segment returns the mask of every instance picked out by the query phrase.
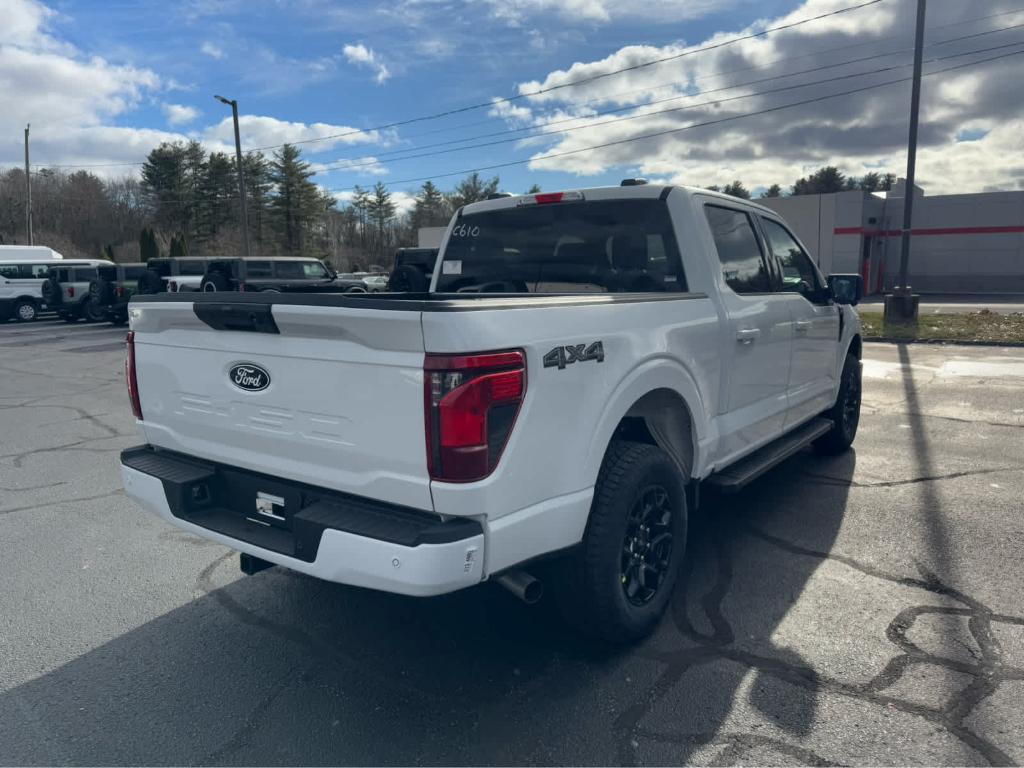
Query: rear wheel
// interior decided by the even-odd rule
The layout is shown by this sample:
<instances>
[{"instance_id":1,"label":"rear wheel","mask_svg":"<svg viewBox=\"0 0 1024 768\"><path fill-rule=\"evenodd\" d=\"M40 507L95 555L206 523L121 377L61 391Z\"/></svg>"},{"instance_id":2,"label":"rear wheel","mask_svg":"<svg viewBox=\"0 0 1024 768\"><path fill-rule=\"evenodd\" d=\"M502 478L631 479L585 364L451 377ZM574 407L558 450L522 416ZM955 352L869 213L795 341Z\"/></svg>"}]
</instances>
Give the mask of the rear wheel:
<instances>
[{"instance_id":1,"label":"rear wheel","mask_svg":"<svg viewBox=\"0 0 1024 768\"><path fill-rule=\"evenodd\" d=\"M681 475L669 457L654 445L617 440L609 447L599 475L587 530L581 547L564 565L569 570L559 600L567 617L584 632L612 642L630 642L649 634L656 626L669 602L685 550L687 523L687 508Z\"/></svg>"},{"instance_id":2,"label":"rear wheel","mask_svg":"<svg viewBox=\"0 0 1024 768\"><path fill-rule=\"evenodd\" d=\"M38 313L38 309L34 301L22 300L15 305L14 316L19 322L27 322L34 321L37 317Z\"/></svg>"},{"instance_id":3,"label":"rear wheel","mask_svg":"<svg viewBox=\"0 0 1024 768\"><path fill-rule=\"evenodd\" d=\"M844 364L838 396L835 405L823 415L834 423L831 430L814 442L815 450L825 455L837 455L849 449L855 438L859 422L861 403L861 362L853 354L847 354Z\"/></svg>"},{"instance_id":4,"label":"rear wheel","mask_svg":"<svg viewBox=\"0 0 1024 768\"><path fill-rule=\"evenodd\" d=\"M210 272L201 280L201 290L204 292L230 291L231 289L228 279L225 275L219 272Z\"/></svg>"},{"instance_id":5,"label":"rear wheel","mask_svg":"<svg viewBox=\"0 0 1024 768\"><path fill-rule=\"evenodd\" d=\"M103 307L91 297L83 302L81 313L87 322L98 322L105 319L105 313Z\"/></svg>"}]
</instances>

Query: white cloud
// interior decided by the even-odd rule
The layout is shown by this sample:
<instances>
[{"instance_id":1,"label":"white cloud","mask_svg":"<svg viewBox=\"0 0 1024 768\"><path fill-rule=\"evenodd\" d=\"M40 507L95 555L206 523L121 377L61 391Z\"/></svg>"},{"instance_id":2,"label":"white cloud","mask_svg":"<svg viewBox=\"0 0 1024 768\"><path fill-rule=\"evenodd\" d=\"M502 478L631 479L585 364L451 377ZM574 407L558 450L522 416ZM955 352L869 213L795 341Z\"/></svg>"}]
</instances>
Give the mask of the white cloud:
<instances>
[{"instance_id":1,"label":"white cloud","mask_svg":"<svg viewBox=\"0 0 1024 768\"><path fill-rule=\"evenodd\" d=\"M778 183L786 186L821 165L831 164L852 175L877 170L902 174L905 162L909 82L759 115L750 113L910 75L909 68L763 95L760 91L909 63L907 54L836 68L835 63L900 48L892 39L912 35L913 16L898 4L886 3L609 77L612 71L688 50L682 46L627 46L600 60L579 63L518 86L522 95L585 78L598 77L585 85L563 88L494 109L517 128L528 118L534 125L568 117L578 121L556 127L581 129L519 145L521 149L543 142L544 149L534 155L530 168L593 175L613 168L700 186L741 180L750 188ZM1017 74L1021 61L1011 58L924 78L918 178L928 192L977 191L990 188L1024 189L1024 88ZM930 11L930 41L936 42L1024 20L1012 17L972 25L969 20L982 14L970 4L943 4ZM787 15L738 31L722 32L692 47L701 47L841 8L841 0L807 0ZM945 56L1006 42L996 36L957 42L926 50L926 57ZM979 124L1001 127L974 141L956 141L959 134ZM985 57L980 54L929 64L925 72ZM692 123L724 120L716 125L679 131ZM773 82L743 86L744 82L790 74ZM594 151L576 151L613 142L623 142ZM649 102L677 96L686 97L655 105ZM664 132L661 136L637 140L640 136ZM616 114L593 114L616 108ZM828 71L811 71L828 64Z\"/></svg>"},{"instance_id":2,"label":"white cloud","mask_svg":"<svg viewBox=\"0 0 1024 768\"><path fill-rule=\"evenodd\" d=\"M350 63L369 67L375 71L375 81L379 84L383 84L390 76L389 70L375 51L360 43L358 44L346 44L343 48L343 54Z\"/></svg>"},{"instance_id":3,"label":"white cloud","mask_svg":"<svg viewBox=\"0 0 1024 768\"><path fill-rule=\"evenodd\" d=\"M595 23L607 23L625 19L671 20L675 22L699 18L713 11L721 11L737 4L737 0L657 0L653 2L624 2L620 0L486 0L492 15L499 20L517 26L529 18L538 16L555 15L565 20Z\"/></svg>"},{"instance_id":4,"label":"white cloud","mask_svg":"<svg viewBox=\"0 0 1024 768\"><path fill-rule=\"evenodd\" d=\"M162 88L161 79L150 69L115 64L97 56L89 56L54 35L53 26L64 18L37 0L7 0L4 4L4 20L0 28L0 91L3 95L4 108L0 112L0 135L19 135L26 123L32 123L33 157L40 162L61 163L84 162L115 162L126 160L136 137L158 135L158 131L145 132L127 128L106 128L103 124L134 109L143 99ZM20 149L12 142L0 144L0 163L20 159Z\"/></svg>"},{"instance_id":5,"label":"white cloud","mask_svg":"<svg viewBox=\"0 0 1024 768\"><path fill-rule=\"evenodd\" d=\"M167 120L168 124L173 126L187 124L192 122L199 116L199 112L196 108L178 104L166 103L161 105Z\"/></svg>"},{"instance_id":6,"label":"white cloud","mask_svg":"<svg viewBox=\"0 0 1024 768\"><path fill-rule=\"evenodd\" d=\"M200 52L212 58L219 60L225 58L225 54L222 48L209 41L204 41L200 47Z\"/></svg>"},{"instance_id":7,"label":"white cloud","mask_svg":"<svg viewBox=\"0 0 1024 768\"><path fill-rule=\"evenodd\" d=\"M382 139L377 131L360 131L354 127L324 123L307 123L286 121L267 116L243 115L239 119L240 131L243 150L330 137L323 140L302 144L301 148L304 154L318 153L342 145L377 143ZM234 147L233 119L229 116L203 130L202 138L208 142L218 142Z\"/></svg>"}]
</instances>

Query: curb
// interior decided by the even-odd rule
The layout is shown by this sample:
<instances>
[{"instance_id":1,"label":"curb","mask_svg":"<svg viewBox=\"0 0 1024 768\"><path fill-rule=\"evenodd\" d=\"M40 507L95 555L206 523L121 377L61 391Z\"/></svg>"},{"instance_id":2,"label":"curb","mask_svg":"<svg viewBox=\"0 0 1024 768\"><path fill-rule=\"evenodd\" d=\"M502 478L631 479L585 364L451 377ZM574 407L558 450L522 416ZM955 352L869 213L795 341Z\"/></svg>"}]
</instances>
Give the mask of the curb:
<instances>
[{"instance_id":1,"label":"curb","mask_svg":"<svg viewBox=\"0 0 1024 768\"><path fill-rule=\"evenodd\" d=\"M1024 348L1024 341L1000 342L994 341L970 340L942 339L922 339L891 337L872 337L864 336L863 341L868 342L903 344L948 345L991 347Z\"/></svg>"}]
</instances>

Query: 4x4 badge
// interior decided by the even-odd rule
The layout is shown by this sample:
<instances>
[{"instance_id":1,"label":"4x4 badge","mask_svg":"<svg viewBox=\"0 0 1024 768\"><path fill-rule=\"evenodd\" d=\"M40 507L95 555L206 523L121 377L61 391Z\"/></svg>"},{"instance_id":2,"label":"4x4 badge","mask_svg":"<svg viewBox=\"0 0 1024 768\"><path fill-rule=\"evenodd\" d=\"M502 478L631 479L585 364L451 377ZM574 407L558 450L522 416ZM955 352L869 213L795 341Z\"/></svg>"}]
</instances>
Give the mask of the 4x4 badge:
<instances>
[{"instance_id":1,"label":"4x4 badge","mask_svg":"<svg viewBox=\"0 0 1024 768\"><path fill-rule=\"evenodd\" d=\"M270 383L270 377L268 372L260 366L249 363L240 363L233 366L229 372L229 378L234 385L244 390L254 392L266 389Z\"/></svg>"}]
</instances>

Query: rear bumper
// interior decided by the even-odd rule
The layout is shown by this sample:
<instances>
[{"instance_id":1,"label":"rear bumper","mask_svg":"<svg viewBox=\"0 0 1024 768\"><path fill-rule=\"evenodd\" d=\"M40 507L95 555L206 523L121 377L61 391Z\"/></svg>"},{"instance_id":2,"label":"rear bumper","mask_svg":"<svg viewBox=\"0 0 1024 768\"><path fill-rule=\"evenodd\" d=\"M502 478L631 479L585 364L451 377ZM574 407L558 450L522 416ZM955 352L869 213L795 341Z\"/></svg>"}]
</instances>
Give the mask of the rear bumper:
<instances>
[{"instance_id":1,"label":"rear bumper","mask_svg":"<svg viewBox=\"0 0 1024 768\"><path fill-rule=\"evenodd\" d=\"M483 575L484 535L479 522L463 519L441 523L436 516L300 485L141 446L122 452L122 478L126 492L144 507L177 527L270 562L329 581L407 595L428 596L451 592L479 583ZM256 493L261 491L285 501L267 517L256 509ZM201 485L208 489L198 493L194 490Z\"/></svg>"}]
</instances>

